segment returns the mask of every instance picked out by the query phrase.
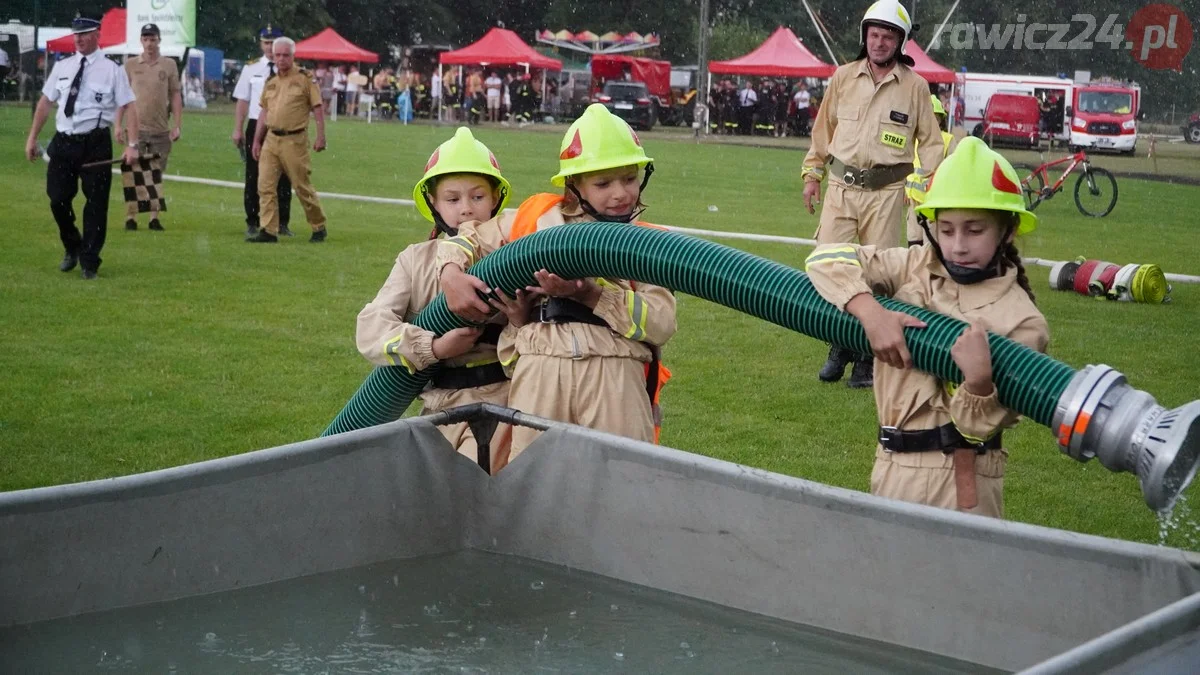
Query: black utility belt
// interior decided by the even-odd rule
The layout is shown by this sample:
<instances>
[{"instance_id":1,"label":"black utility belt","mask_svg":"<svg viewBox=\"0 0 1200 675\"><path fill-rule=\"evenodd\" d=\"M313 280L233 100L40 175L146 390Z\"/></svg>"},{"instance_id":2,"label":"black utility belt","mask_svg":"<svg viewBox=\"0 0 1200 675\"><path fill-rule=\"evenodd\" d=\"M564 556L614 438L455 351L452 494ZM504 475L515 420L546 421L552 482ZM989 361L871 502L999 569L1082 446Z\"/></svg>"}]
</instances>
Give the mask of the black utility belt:
<instances>
[{"instance_id":1,"label":"black utility belt","mask_svg":"<svg viewBox=\"0 0 1200 675\"><path fill-rule=\"evenodd\" d=\"M826 163L832 176L840 178L845 185L859 187L869 190L877 190L902 181L915 170L912 162L893 165L879 165L867 168L859 168L846 164L839 159L832 156L827 157Z\"/></svg>"},{"instance_id":2,"label":"black utility belt","mask_svg":"<svg viewBox=\"0 0 1200 675\"><path fill-rule=\"evenodd\" d=\"M914 431L902 430L892 427L880 427L878 437L880 445L889 452L924 452L939 451L947 454L957 449L973 449L980 454L1003 447L1002 432L996 433L993 437L982 443L974 443L967 441L954 425L950 423L934 429Z\"/></svg>"},{"instance_id":3,"label":"black utility belt","mask_svg":"<svg viewBox=\"0 0 1200 675\"><path fill-rule=\"evenodd\" d=\"M76 134L72 134L64 132L57 132L57 135L67 140L79 140L101 134L108 135L110 128L109 126L99 126L89 131Z\"/></svg>"},{"instance_id":4,"label":"black utility belt","mask_svg":"<svg viewBox=\"0 0 1200 675\"><path fill-rule=\"evenodd\" d=\"M302 133L307 131L307 127L299 128L300 129L290 130L270 129L271 133L277 136L286 136L298 134Z\"/></svg>"},{"instance_id":5,"label":"black utility belt","mask_svg":"<svg viewBox=\"0 0 1200 675\"><path fill-rule=\"evenodd\" d=\"M508 380L503 368L499 362L493 362L488 364L472 367L442 367L433 376L430 381L433 387L439 389L451 389L456 390L476 388Z\"/></svg>"},{"instance_id":6,"label":"black utility belt","mask_svg":"<svg viewBox=\"0 0 1200 675\"><path fill-rule=\"evenodd\" d=\"M539 306L538 313L538 320L543 323L566 323L575 322L603 326L608 326L607 322L598 316L584 304L566 298L550 297Z\"/></svg>"}]
</instances>

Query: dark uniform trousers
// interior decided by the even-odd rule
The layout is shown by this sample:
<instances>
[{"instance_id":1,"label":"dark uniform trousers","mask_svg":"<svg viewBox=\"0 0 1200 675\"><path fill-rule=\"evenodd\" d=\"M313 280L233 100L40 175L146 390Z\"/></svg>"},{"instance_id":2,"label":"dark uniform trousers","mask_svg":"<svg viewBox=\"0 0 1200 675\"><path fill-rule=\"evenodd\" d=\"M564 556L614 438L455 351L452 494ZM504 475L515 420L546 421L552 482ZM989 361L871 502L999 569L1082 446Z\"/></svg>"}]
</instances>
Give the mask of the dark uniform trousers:
<instances>
[{"instance_id":1,"label":"dark uniform trousers","mask_svg":"<svg viewBox=\"0 0 1200 675\"><path fill-rule=\"evenodd\" d=\"M260 227L260 204L258 188L259 161L254 159L249 149L255 136L257 120L249 119L245 131L245 166L244 203L247 226L255 228ZM287 227L290 221L290 206L292 194L292 187L287 175L283 174L279 178L277 189L280 227Z\"/></svg>"},{"instance_id":2,"label":"dark uniform trousers","mask_svg":"<svg viewBox=\"0 0 1200 675\"><path fill-rule=\"evenodd\" d=\"M47 150L50 159L47 171L47 191L52 213L58 226L62 243L67 254L78 255L82 269L96 271L101 263L100 253L106 238L109 197L112 179L111 166L107 165L86 169L81 168L86 163L111 160L114 156L110 130L106 127L99 127L88 133L73 135L56 132ZM82 237L77 227L73 203L81 182L85 199Z\"/></svg>"}]
</instances>

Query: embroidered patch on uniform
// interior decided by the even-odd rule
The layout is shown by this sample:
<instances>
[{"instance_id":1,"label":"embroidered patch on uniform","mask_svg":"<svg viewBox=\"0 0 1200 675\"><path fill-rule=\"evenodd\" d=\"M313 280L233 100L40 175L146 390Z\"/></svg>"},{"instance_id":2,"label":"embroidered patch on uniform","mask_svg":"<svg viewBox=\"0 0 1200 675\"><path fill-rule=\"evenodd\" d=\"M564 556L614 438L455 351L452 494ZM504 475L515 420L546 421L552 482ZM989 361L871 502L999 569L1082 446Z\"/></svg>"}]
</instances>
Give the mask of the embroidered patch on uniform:
<instances>
[{"instance_id":1,"label":"embroidered patch on uniform","mask_svg":"<svg viewBox=\"0 0 1200 675\"><path fill-rule=\"evenodd\" d=\"M906 147L907 137L902 135L887 131L882 131L880 139L883 144L903 150Z\"/></svg>"},{"instance_id":2,"label":"embroidered patch on uniform","mask_svg":"<svg viewBox=\"0 0 1200 675\"><path fill-rule=\"evenodd\" d=\"M101 103L103 99L103 97L102 93L98 92L94 94L94 98L97 103Z\"/></svg>"},{"instance_id":3,"label":"embroidered patch on uniform","mask_svg":"<svg viewBox=\"0 0 1200 675\"><path fill-rule=\"evenodd\" d=\"M890 112L889 117L891 121L902 124L907 124L910 117L906 114L894 110Z\"/></svg>"}]
</instances>

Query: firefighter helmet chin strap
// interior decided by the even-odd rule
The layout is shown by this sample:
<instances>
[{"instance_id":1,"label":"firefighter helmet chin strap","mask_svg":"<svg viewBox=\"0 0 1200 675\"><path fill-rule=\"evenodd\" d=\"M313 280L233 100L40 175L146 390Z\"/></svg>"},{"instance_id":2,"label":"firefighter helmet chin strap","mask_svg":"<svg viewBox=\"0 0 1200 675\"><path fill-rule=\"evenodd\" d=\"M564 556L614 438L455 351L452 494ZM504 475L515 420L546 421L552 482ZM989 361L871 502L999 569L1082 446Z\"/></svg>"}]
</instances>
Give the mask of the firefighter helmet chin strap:
<instances>
[{"instance_id":1,"label":"firefighter helmet chin strap","mask_svg":"<svg viewBox=\"0 0 1200 675\"><path fill-rule=\"evenodd\" d=\"M448 237L455 237L458 233L458 229L448 225L435 207L426 190L424 197L429 207L435 226L431 231L428 239L433 240L443 233ZM500 198L490 214L493 219L499 212L501 206L504 202L504 198L505 189L501 186Z\"/></svg>"},{"instance_id":2,"label":"firefighter helmet chin strap","mask_svg":"<svg viewBox=\"0 0 1200 675\"><path fill-rule=\"evenodd\" d=\"M628 223L632 222L644 212L645 208L633 210L630 214L619 216L607 216L599 213L581 194L571 181L567 181L567 186L576 197L585 213L599 222L613 222ZM644 176L639 188L639 199L644 192L654 171L654 163L648 163L645 168Z\"/></svg>"},{"instance_id":3,"label":"firefighter helmet chin strap","mask_svg":"<svg viewBox=\"0 0 1200 675\"><path fill-rule=\"evenodd\" d=\"M458 233L458 229L448 225L435 207L427 192L424 195L426 201L429 206L434 222L434 227L431 231L429 237L430 240L436 239L440 234L445 233L447 237L455 237Z\"/></svg>"},{"instance_id":4,"label":"firefighter helmet chin strap","mask_svg":"<svg viewBox=\"0 0 1200 675\"><path fill-rule=\"evenodd\" d=\"M970 285L1001 276L1002 272L1001 266L1005 244L1014 230L1014 224L1008 224L997 248L989 263L982 268L964 267L948 261L944 257L942 249L933 236L926 217L918 216L919 222L926 235L927 240L950 277L957 283L963 285Z\"/></svg>"}]
</instances>

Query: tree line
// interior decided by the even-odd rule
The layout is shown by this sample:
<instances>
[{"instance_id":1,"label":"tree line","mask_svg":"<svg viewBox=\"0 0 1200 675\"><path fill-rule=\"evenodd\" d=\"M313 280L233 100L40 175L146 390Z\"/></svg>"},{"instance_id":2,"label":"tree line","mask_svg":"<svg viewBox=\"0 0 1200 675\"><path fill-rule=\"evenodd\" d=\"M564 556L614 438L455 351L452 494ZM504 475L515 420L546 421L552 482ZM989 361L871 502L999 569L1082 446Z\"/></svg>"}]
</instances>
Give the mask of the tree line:
<instances>
[{"instance_id":1,"label":"tree line","mask_svg":"<svg viewBox=\"0 0 1200 675\"><path fill-rule=\"evenodd\" d=\"M255 56L257 29L269 22L283 28L289 36L305 37L331 25L350 41L387 57L391 47L417 44L463 46L481 37L491 26L504 25L532 43L538 29L657 32L662 44L652 55L683 65L697 63L700 0L542 0L262 0L197 0L197 32L200 43L223 49L231 59ZM1145 107L1153 118L1163 118L1173 105L1180 116L1200 108L1199 54L1188 53L1181 70L1150 70L1137 63L1118 37L1145 0L1060 0L1055 3L997 3L992 0L961 0L948 25L969 24L972 30L946 31L931 57L954 70L1074 76L1076 69L1141 83ZM831 59L801 0L710 0L709 59L734 58L754 48L779 25L789 26L815 55L827 61ZM842 63L857 56L859 23L868 0L808 0L808 5L827 33L832 51ZM905 1L919 25L914 39L926 47L954 0ZM124 4L117 0L74 3L40 1L40 24L66 26L78 8L97 12ZM1023 33L1035 23L1067 29L1039 29L1039 43L1059 33L1070 49L1015 47L1015 33ZM0 0L0 18L32 22L34 0ZM1187 16L1200 17L1200 0L1175 0ZM1003 37L1006 29L1011 37L1003 44L981 38ZM1107 20L1110 30L1101 34Z\"/></svg>"}]
</instances>

